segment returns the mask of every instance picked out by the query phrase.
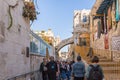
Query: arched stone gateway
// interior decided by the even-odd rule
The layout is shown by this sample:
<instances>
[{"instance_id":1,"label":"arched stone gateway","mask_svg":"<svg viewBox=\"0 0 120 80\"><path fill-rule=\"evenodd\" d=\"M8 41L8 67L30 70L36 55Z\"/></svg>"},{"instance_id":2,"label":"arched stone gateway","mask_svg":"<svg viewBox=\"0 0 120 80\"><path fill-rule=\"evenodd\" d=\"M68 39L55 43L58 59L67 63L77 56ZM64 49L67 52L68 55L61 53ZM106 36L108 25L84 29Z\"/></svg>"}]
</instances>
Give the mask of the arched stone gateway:
<instances>
[{"instance_id":1,"label":"arched stone gateway","mask_svg":"<svg viewBox=\"0 0 120 80\"><path fill-rule=\"evenodd\" d=\"M74 39L75 38L72 37L68 38L64 40L63 40L55 47L55 51L57 54L59 50L65 46L69 44L73 44L74 43Z\"/></svg>"}]
</instances>

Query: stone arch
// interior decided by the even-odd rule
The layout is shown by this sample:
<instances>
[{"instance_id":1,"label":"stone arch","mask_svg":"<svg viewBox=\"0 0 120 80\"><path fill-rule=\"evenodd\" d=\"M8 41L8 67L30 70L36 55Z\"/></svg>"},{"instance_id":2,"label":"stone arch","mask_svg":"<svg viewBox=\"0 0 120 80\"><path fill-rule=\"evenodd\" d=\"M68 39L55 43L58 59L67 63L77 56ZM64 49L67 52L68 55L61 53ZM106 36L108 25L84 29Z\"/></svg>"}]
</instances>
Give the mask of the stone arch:
<instances>
[{"instance_id":1,"label":"stone arch","mask_svg":"<svg viewBox=\"0 0 120 80\"><path fill-rule=\"evenodd\" d=\"M64 40L61 41L55 48L55 52L57 53L60 49L69 44L73 44L74 43L74 39L75 38L71 37L69 38L68 38Z\"/></svg>"}]
</instances>

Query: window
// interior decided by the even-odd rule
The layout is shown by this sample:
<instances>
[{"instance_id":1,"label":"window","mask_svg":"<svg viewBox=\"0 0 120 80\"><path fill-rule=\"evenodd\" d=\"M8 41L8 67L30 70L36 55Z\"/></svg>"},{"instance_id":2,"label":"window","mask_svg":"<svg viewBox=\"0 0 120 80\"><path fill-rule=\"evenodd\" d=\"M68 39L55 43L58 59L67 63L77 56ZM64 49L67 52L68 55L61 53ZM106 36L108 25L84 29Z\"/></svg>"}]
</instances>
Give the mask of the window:
<instances>
[{"instance_id":1,"label":"window","mask_svg":"<svg viewBox=\"0 0 120 80\"><path fill-rule=\"evenodd\" d=\"M83 21L82 19L83 22L87 22L87 16L85 14L83 17Z\"/></svg>"},{"instance_id":2,"label":"window","mask_svg":"<svg viewBox=\"0 0 120 80\"><path fill-rule=\"evenodd\" d=\"M86 39L84 38L80 38L80 46L86 46L87 44L86 43Z\"/></svg>"},{"instance_id":3,"label":"window","mask_svg":"<svg viewBox=\"0 0 120 80\"><path fill-rule=\"evenodd\" d=\"M31 36L30 47L30 51L35 53L39 53L39 52L38 48L39 50L38 46L39 48L38 43L39 45L38 41L39 42L36 38Z\"/></svg>"}]
</instances>

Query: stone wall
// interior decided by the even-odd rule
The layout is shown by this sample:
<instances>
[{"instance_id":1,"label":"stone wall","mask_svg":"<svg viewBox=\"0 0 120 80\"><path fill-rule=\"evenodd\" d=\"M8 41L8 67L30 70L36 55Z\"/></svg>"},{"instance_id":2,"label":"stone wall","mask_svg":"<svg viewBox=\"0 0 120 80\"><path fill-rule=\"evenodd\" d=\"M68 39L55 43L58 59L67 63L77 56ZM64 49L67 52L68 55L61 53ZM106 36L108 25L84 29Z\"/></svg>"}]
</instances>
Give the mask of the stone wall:
<instances>
[{"instance_id":1,"label":"stone wall","mask_svg":"<svg viewBox=\"0 0 120 80\"><path fill-rule=\"evenodd\" d=\"M115 50L120 51L120 36L116 36L118 37L112 37L112 50Z\"/></svg>"},{"instance_id":2,"label":"stone wall","mask_svg":"<svg viewBox=\"0 0 120 80\"><path fill-rule=\"evenodd\" d=\"M43 61L43 57L39 55L31 54L30 55L30 59L31 65L30 63L31 71L34 71L39 70L41 62Z\"/></svg>"},{"instance_id":3,"label":"stone wall","mask_svg":"<svg viewBox=\"0 0 120 80\"><path fill-rule=\"evenodd\" d=\"M22 15L23 5L24 7L23 0L0 0L0 30L1 28L0 33L0 70L1 68L0 73L0 80L3 80L12 77L29 72L30 72L30 57L26 57L26 47L29 47L29 41L30 43L29 34L30 27L29 22L29 20L25 20ZM15 7L13 8L11 8L10 13L11 11L12 21L12 26L9 30L7 29L11 23L10 15L8 11L9 11L9 5L11 5ZM16 6L14 6L15 4Z\"/></svg>"},{"instance_id":4,"label":"stone wall","mask_svg":"<svg viewBox=\"0 0 120 80\"><path fill-rule=\"evenodd\" d=\"M30 65L29 65L30 67L30 71L23 74L18 75L10 78L7 80L41 80L41 72L39 71L41 62L43 61L43 56L33 53L30 53Z\"/></svg>"},{"instance_id":5,"label":"stone wall","mask_svg":"<svg viewBox=\"0 0 120 80\"><path fill-rule=\"evenodd\" d=\"M32 54L30 56L30 65L31 71L36 71L40 69L40 65L43 60L43 56ZM41 73L39 71L37 72L32 75L31 74L31 79L36 80L40 80L41 78Z\"/></svg>"},{"instance_id":6,"label":"stone wall","mask_svg":"<svg viewBox=\"0 0 120 80\"><path fill-rule=\"evenodd\" d=\"M94 56L95 55L100 56L109 60L111 60L111 59L112 55L111 57L112 51L104 49L93 49Z\"/></svg>"}]
</instances>

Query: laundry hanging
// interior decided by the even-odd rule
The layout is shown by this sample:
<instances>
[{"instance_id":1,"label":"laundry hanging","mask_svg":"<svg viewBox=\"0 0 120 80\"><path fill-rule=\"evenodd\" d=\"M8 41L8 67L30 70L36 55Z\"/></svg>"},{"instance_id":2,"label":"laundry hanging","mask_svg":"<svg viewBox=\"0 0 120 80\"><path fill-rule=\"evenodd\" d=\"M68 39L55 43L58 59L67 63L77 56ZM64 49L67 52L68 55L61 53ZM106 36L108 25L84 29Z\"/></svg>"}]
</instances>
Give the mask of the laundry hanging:
<instances>
[{"instance_id":1,"label":"laundry hanging","mask_svg":"<svg viewBox=\"0 0 120 80\"><path fill-rule=\"evenodd\" d=\"M113 27L111 26L112 22L111 11L111 5L108 9L108 13L107 24L107 30L109 30Z\"/></svg>"},{"instance_id":2,"label":"laundry hanging","mask_svg":"<svg viewBox=\"0 0 120 80\"><path fill-rule=\"evenodd\" d=\"M119 21L120 18L118 17L120 16L119 9L119 2L120 0L116 0L116 21Z\"/></svg>"},{"instance_id":3,"label":"laundry hanging","mask_svg":"<svg viewBox=\"0 0 120 80\"><path fill-rule=\"evenodd\" d=\"M101 23L102 22L98 21L98 25L97 28L98 26L97 32L98 30L97 37L98 38L100 38L102 30Z\"/></svg>"},{"instance_id":4,"label":"laundry hanging","mask_svg":"<svg viewBox=\"0 0 120 80\"><path fill-rule=\"evenodd\" d=\"M101 17L101 28L102 28L101 32L103 35L104 31L104 19L105 18Z\"/></svg>"},{"instance_id":5,"label":"laundry hanging","mask_svg":"<svg viewBox=\"0 0 120 80\"><path fill-rule=\"evenodd\" d=\"M106 34L104 39L105 49L109 49L109 42L108 37L109 39L108 34Z\"/></svg>"},{"instance_id":6,"label":"laundry hanging","mask_svg":"<svg viewBox=\"0 0 120 80\"><path fill-rule=\"evenodd\" d=\"M107 26L106 23L107 25L106 15L104 12L104 32L106 35L107 31Z\"/></svg>"}]
</instances>

